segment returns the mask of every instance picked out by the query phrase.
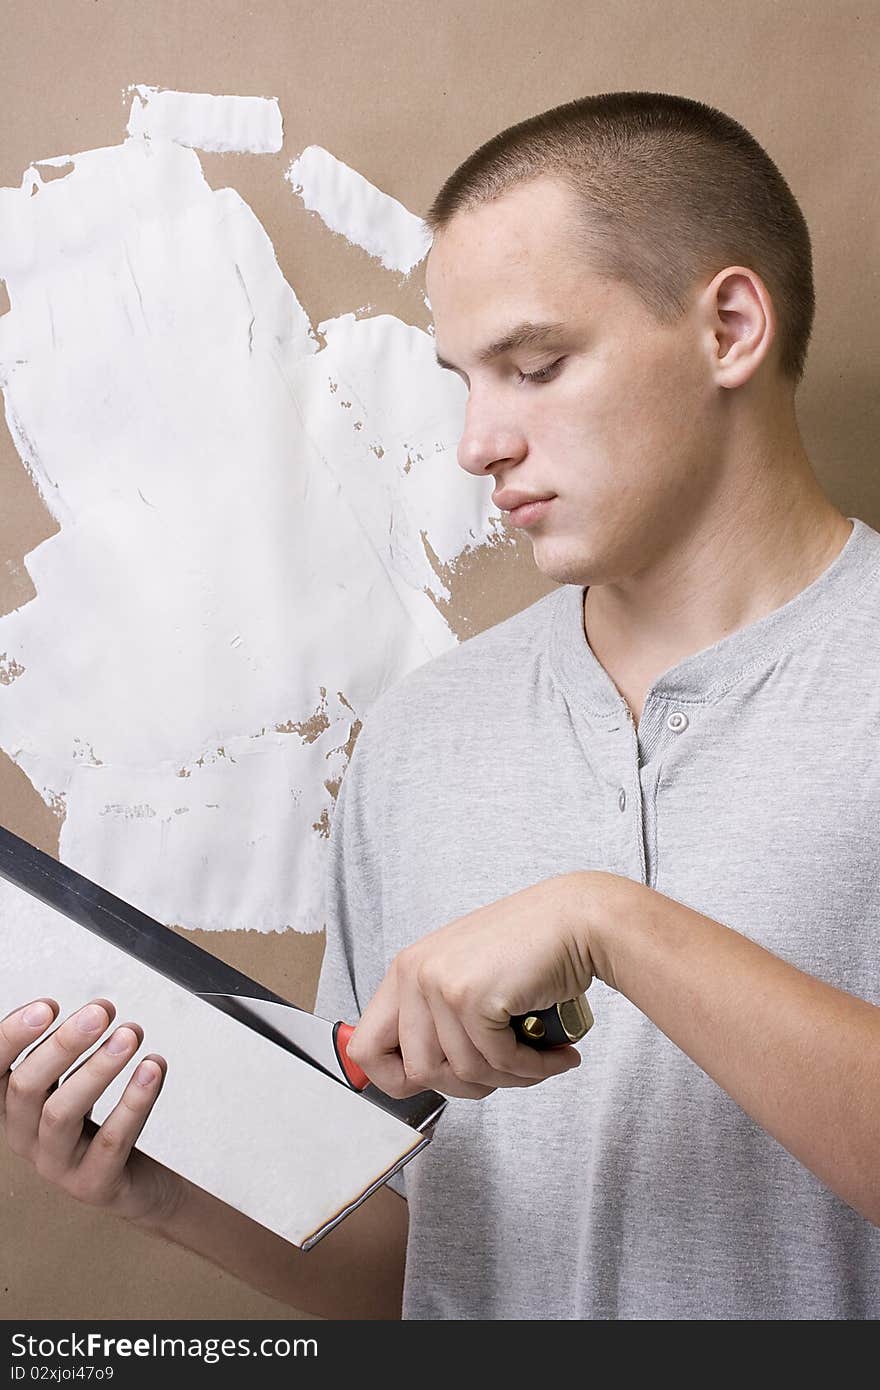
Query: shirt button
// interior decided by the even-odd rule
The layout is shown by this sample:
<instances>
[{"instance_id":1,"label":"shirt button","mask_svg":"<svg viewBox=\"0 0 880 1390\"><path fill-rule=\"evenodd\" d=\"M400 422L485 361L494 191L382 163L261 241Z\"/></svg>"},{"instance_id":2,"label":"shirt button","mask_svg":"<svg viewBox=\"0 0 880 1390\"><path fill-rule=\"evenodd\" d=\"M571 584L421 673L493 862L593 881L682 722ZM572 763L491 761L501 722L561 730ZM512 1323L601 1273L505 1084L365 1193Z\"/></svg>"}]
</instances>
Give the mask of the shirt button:
<instances>
[{"instance_id":1,"label":"shirt button","mask_svg":"<svg viewBox=\"0 0 880 1390\"><path fill-rule=\"evenodd\" d=\"M624 812L626 805L626 794L624 788L619 788L618 801L618 805L620 812Z\"/></svg>"},{"instance_id":2,"label":"shirt button","mask_svg":"<svg viewBox=\"0 0 880 1390\"><path fill-rule=\"evenodd\" d=\"M669 715L666 722L669 729L676 733L683 732L688 726L689 721L687 716L683 712L675 711Z\"/></svg>"}]
</instances>

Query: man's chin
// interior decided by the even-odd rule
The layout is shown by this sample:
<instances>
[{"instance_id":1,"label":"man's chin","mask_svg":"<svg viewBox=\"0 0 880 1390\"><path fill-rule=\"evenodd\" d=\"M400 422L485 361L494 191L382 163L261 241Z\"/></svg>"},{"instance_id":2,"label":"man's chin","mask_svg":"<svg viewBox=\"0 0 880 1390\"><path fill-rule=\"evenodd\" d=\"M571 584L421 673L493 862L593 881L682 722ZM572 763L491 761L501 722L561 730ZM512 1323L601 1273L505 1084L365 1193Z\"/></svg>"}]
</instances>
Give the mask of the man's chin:
<instances>
[{"instance_id":1,"label":"man's chin","mask_svg":"<svg viewBox=\"0 0 880 1390\"><path fill-rule=\"evenodd\" d=\"M537 569L547 578L559 584L570 584L587 585L592 583L590 558L582 551L578 552L575 547L562 545L547 538L543 539L536 536L532 538L533 559Z\"/></svg>"}]
</instances>

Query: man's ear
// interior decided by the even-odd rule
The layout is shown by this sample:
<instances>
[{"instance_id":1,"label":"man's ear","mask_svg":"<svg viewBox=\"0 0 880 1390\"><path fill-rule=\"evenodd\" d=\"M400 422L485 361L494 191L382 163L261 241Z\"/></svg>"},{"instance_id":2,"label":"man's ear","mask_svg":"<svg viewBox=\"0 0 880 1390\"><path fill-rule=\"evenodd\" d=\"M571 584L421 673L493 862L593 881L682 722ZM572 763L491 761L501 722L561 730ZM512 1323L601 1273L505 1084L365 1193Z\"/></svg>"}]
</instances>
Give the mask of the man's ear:
<instances>
[{"instance_id":1,"label":"man's ear","mask_svg":"<svg viewBox=\"0 0 880 1390\"><path fill-rule=\"evenodd\" d=\"M707 340L712 360L712 370L718 385L728 388L739 386L748 381L768 355L776 336L777 318L770 294L760 276L748 267L735 266L726 268L716 275L702 296L707 319Z\"/></svg>"}]
</instances>

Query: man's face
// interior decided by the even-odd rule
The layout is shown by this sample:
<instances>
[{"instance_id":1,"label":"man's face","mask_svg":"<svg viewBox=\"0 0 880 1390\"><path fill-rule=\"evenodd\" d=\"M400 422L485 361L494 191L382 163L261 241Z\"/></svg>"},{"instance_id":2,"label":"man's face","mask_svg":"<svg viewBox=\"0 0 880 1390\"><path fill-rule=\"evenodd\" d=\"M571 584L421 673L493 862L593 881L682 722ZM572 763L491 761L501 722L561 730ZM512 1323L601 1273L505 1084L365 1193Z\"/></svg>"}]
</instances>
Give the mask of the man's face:
<instances>
[{"instance_id":1,"label":"man's face","mask_svg":"<svg viewBox=\"0 0 880 1390\"><path fill-rule=\"evenodd\" d=\"M459 465L473 474L492 476L497 503L505 512L520 496L550 498L544 505L508 517L531 538L537 568L559 582L597 584L625 580L673 545L712 492L721 450L725 391L713 383L710 370L711 320L698 297L683 319L671 328L661 327L629 287L599 277L574 239L575 194L557 180L542 177L470 212L458 214L434 240L427 265L427 288L434 318L437 355L456 369L469 387L465 425L458 452ZM560 325L542 341L511 347L486 361L478 354L525 322ZM524 379L537 372L545 379Z\"/></svg>"}]
</instances>

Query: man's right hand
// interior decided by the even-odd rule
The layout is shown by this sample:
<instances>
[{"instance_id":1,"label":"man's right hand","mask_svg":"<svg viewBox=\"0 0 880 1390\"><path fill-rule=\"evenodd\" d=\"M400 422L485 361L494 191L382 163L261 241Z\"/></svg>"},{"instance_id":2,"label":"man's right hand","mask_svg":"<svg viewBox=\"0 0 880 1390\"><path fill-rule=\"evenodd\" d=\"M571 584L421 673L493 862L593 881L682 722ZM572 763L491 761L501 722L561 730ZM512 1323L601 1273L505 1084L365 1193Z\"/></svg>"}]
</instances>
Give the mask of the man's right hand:
<instances>
[{"instance_id":1,"label":"man's right hand","mask_svg":"<svg viewBox=\"0 0 880 1390\"><path fill-rule=\"evenodd\" d=\"M91 1108L136 1052L144 1037L139 1025L129 1023L115 1029L99 1048L60 1085L59 1080L106 1030L116 1015L112 1002L96 999L69 1017L12 1070L15 1060L56 1020L58 1004L43 998L15 1010L0 1022L0 1115L10 1150L30 1163L42 1177L77 1199L130 1220L150 1222L170 1216L190 1184L133 1147L160 1092L166 1069L165 1059L152 1054L140 1062L117 1104L99 1128L89 1119Z\"/></svg>"}]
</instances>

